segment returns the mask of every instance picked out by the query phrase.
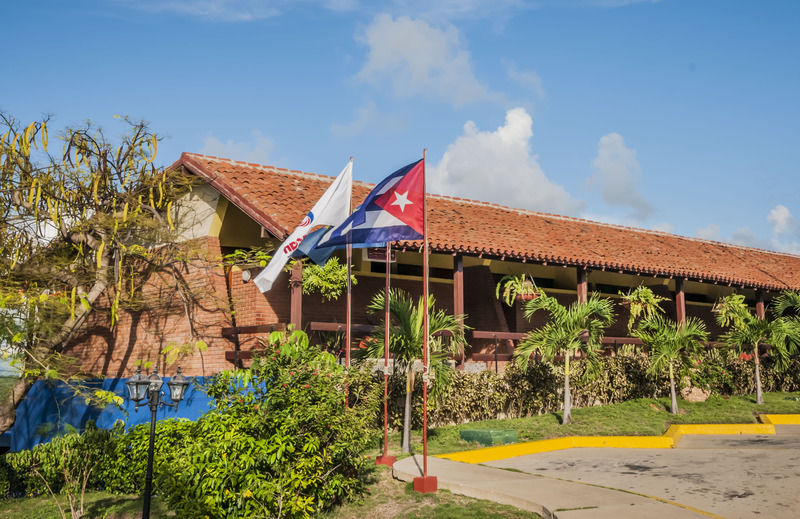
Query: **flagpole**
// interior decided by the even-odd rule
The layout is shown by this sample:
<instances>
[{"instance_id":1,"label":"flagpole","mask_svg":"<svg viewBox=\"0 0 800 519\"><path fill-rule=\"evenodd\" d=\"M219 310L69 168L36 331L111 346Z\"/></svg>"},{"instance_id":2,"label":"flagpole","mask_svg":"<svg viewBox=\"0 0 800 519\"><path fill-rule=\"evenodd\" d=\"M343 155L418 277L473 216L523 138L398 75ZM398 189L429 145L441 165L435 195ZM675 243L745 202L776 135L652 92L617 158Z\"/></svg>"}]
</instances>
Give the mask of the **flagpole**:
<instances>
[{"instance_id":1,"label":"flagpole","mask_svg":"<svg viewBox=\"0 0 800 519\"><path fill-rule=\"evenodd\" d=\"M392 466L396 460L396 457L388 455L388 386L389 372L388 368L390 336L390 286L391 242L386 242L386 254L385 258L386 262L385 291L385 321L384 362L384 448L383 455L376 457L376 464L382 465Z\"/></svg>"},{"instance_id":2,"label":"flagpole","mask_svg":"<svg viewBox=\"0 0 800 519\"><path fill-rule=\"evenodd\" d=\"M348 378L351 363L350 352L352 341L352 275L351 271L352 265L352 245L349 237L346 250L347 275L346 316L345 347L345 374ZM345 380L345 407L349 407L349 386L347 380ZM348 208L348 214L352 213L352 194ZM352 163L354 159L351 155L350 162Z\"/></svg>"},{"instance_id":3,"label":"flagpole","mask_svg":"<svg viewBox=\"0 0 800 519\"><path fill-rule=\"evenodd\" d=\"M436 476L428 476L427 459L427 391L430 374L429 357L429 282L429 257L427 217L426 184L425 174L426 170L425 166L426 150L423 150L422 167L423 201L423 292L424 324L423 365L423 476L414 478L414 490L423 493L436 492L438 484Z\"/></svg>"}]
</instances>

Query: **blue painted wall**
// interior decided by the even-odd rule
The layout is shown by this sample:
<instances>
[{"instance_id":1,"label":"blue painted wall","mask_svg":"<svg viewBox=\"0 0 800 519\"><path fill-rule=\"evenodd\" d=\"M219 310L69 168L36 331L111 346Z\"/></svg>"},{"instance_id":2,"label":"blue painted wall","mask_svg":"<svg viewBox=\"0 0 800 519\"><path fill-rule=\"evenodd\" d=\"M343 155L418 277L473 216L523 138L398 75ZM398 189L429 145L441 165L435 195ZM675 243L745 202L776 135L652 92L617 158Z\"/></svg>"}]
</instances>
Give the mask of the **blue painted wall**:
<instances>
[{"instance_id":1,"label":"blue painted wall","mask_svg":"<svg viewBox=\"0 0 800 519\"><path fill-rule=\"evenodd\" d=\"M10 432L10 448L11 452L28 449L39 443L45 442L64 430L64 425L68 424L82 431L89 420L94 420L99 428L111 428L118 419L124 421L127 427L150 422L150 409L146 405L134 412L134 404L128 397L126 384L127 378L89 381L90 386L113 392L123 397L124 403L121 409L115 406L110 405L103 409L87 406L82 398L76 398L70 388L58 381L37 381L17 410L16 421ZM205 381L205 377L195 377L192 384L188 387L184 399L179 404L177 410L167 407L161 407L157 413L158 420L179 417L195 420L210 409L211 403L208 397L198 386ZM169 402L166 384L169 378L165 377L164 394L163 398Z\"/></svg>"}]
</instances>

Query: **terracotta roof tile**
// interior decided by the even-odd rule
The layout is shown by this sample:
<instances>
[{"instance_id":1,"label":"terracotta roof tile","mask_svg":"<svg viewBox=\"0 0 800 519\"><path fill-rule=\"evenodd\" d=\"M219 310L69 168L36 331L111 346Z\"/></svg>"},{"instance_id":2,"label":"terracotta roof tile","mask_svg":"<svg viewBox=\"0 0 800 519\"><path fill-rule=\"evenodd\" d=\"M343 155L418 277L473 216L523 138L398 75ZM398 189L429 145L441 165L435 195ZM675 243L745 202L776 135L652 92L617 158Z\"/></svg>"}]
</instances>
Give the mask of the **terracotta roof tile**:
<instances>
[{"instance_id":1,"label":"terracotta roof tile","mask_svg":"<svg viewBox=\"0 0 800 519\"><path fill-rule=\"evenodd\" d=\"M588 221L576 218L512 208L485 202L428 194L429 242L434 251L479 254L552 264L564 264L650 275L684 277L691 279L775 290L787 288L800 289L800 257L793 255L652 231ZM233 203L274 235L283 238L298 224L332 181L331 177L195 154L184 153L172 167L183 166L207 181ZM354 181L353 201L358 205L375 184ZM409 242L404 245L410 249L421 247L421 242Z\"/></svg>"}]
</instances>

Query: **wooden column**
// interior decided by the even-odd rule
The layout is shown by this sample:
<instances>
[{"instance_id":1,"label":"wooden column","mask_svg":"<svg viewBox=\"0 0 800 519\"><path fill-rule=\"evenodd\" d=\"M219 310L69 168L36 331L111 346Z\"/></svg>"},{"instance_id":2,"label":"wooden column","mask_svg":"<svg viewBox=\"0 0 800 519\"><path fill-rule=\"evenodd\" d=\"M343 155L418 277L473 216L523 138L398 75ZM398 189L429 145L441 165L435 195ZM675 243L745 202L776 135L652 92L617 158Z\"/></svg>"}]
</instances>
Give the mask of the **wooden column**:
<instances>
[{"instance_id":1,"label":"wooden column","mask_svg":"<svg viewBox=\"0 0 800 519\"><path fill-rule=\"evenodd\" d=\"M765 319L765 298L763 290L756 290L756 314L759 319Z\"/></svg>"},{"instance_id":2,"label":"wooden column","mask_svg":"<svg viewBox=\"0 0 800 519\"><path fill-rule=\"evenodd\" d=\"M676 322L679 324L685 324L686 319L685 298L684 286L685 278L676 278L675 302L676 312Z\"/></svg>"},{"instance_id":3,"label":"wooden column","mask_svg":"<svg viewBox=\"0 0 800 519\"><path fill-rule=\"evenodd\" d=\"M453 298L454 304L453 309L455 315L462 316L464 313L464 283L463 260L463 255L454 255L454 268L453 272L454 290ZM461 358L459 366L462 370L465 359L465 352L462 350ZM463 332L463 318L459 318L459 322Z\"/></svg>"},{"instance_id":4,"label":"wooden column","mask_svg":"<svg viewBox=\"0 0 800 519\"><path fill-rule=\"evenodd\" d=\"M295 325L295 329L300 330L302 329L302 265L300 262L296 262L293 267L291 273L291 287L290 322Z\"/></svg>"},{"instance_id":5,"label":"wooden column","mask_svg":"<svg viewBox=\"0 0 800 519\"><path fill-rule=\"evenodd\" d=\"M579 303L584 303L588 301L588 292L587 269L583 267L578 267L577 272L577 299Z\"/></svg>"}]
</instances>

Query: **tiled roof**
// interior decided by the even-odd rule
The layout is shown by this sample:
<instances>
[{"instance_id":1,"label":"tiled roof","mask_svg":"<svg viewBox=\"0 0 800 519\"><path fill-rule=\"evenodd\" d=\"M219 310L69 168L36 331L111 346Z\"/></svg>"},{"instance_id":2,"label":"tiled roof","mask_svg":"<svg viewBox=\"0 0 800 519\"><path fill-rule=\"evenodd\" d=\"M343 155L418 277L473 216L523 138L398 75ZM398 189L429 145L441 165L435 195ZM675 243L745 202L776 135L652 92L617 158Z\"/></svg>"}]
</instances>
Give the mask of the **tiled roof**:
<instances>
[{"instance_id":1,"label":"tiled roof","mask_svg":"<svg viewBox=\"0 0 800 519\"><path fill-rule=\"evenodd\" d=\"M800 289L800 257L793 255L674 235L662 232L638 229L512 208L477 201L428 194L429 242L433 251L469 254L557 265L566 265L655 276L674 277L773 290ZM331 177L195 154L184 153L172 167L183 166L207 181L228 199L275 236L283 238L298 224L332 181ZM374 184L354 182L353 205L364 199ZM421 247L421 242L406 243L409 248Z\"/></svg>"}]
</instances>

